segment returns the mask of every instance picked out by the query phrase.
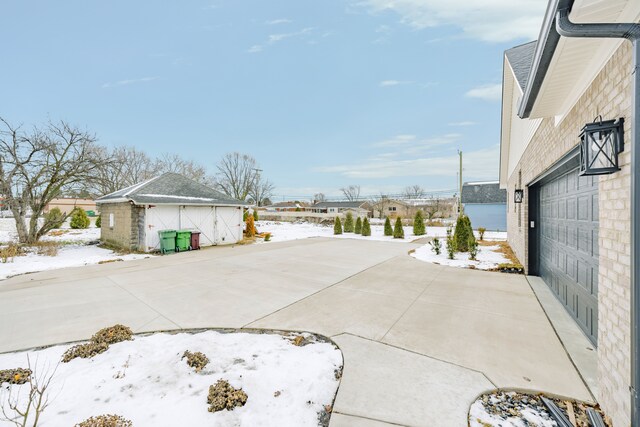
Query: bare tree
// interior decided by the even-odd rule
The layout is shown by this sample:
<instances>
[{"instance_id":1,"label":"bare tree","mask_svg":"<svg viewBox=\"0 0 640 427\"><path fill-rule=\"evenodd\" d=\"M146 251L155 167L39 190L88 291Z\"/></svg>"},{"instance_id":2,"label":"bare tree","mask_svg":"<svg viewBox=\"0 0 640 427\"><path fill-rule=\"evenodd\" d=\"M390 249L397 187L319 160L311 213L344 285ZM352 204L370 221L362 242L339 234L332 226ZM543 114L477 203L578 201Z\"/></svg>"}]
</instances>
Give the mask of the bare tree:
<instances>
[{"instance_id":1,"label":"bare tree","mask_svg":"<svg viewBox=\"0 0 640 427\"><path fill-rule=\"evenodd\" d=\"M315 202L324 202L326 201L326 197L324 193L318 193L314 194L313 198Z\"/></svg>"},{"instance_id":2,"label":"bare tree","mask_svg":"<svg viewBox=\"0 0 640 427\"><path fill-rule=\"evenodd\" d=\"M92 192L98 196L104 195L149 179L157 175L157 169L156 162L152 159L144 152L133 147L117 147L110 151L104 148L104 157L110 160L103 162L97 170L97 176L95 181L95 185Z\"/></svg>"},{"instance_id":3,"label":"bare tree","mask_svg":"<svg viewBox=\"0 0 640 427\"><path fill-rule=\"evenodd\" d=\"M12 423L18 427L26 427L28 422L32 420L31 427L37 427L43 412L48 406L50 402L49 397L48 390L57 370L58 365L51 371L46 371L38 375L38 366L32 367L29 357L27 355L28 367L28 371L31 372L27 381L28 384L26 400L26 404L20 404L21 399L19 394L13 396L11 386L6 390L7 394L6 399L0 395L0 421L6 421Z\"/></svg>"},{"instance_id":4,"label":"bare tree","mask_svg":"<svg viewBox=\"0 0 640 427\"><path fill-rule=\"evenodd\" d=\"M404 191L404 196L409 199L417 199L424 198L426 194L425 190L419 185L414 185L410 186L407 186Z\"/></svg>"},{"instance_id":5,"label":"bare tree","mask_svg":"<svg viewBox=\"0 0 640 427\"><path fill-rule=\"evenodd\" d=\"M19 127L14 127L5 120L0 117L0 192L14 217L20 243L33 243L57 225L49 221L39 224L39 218L50 201L67 191L82 189L93 180L99 165L106 160L97 145L95 136L72 126L63 121L58 124L51 122L43 129L35 127L28 134ZM27 224L27 215L31 210L31 217Z\"/></svg>"},{"instance_id":6,"label":"bare tree","mask_svg":"<svg viewBox=\"0 0 640 427\"><path fill-rule=\"evenodd\" d=\"M217 166L216 187L229 196L244 201L250 194L257 181L258 165L255 159L249 155L233 152L225 155L221 160Z\"/></svg>"},{"instance_id":7,"label":"bare tree","mask_svg":"<svg viewBox=\"0 0 640 427\"><path fill-rule=\"evenodd\" d=\"M374 210L374 212L378 212L379 218L383 218L386 212L386 208L390 205L391 199L386 195L381 193L377 196L373 196L371 200L371 204Z\"/></svg>"},{"instance_id":8,"label":"bare tree","mask_svg":"<svg viewBox=\"0 0 640 427\"><path fill-rule=\"evenodd\" d=\"M250 196L258 206L263 206L266 200L270 200L273 194L275 187L273 183L267 179L264 178L258 173L250 191Z\"/></svg>"},{"instance_id":9,"label":"bare tree","mask_svg":"<svg viewBox=\"0 0 640 427\"><path fill-rule=\"evenodd\" d=\"M346 199L350 201L355 201L359 199L360 195L360 185L349 185L348 187L344 187L340 189L343 193Z\"/></svg>"},{"instance_id":10,"label":"bare tree","mask_svg":"<svg viewBox=\"0 0 640 427\"><path fill-rule=\"evenodd\" d=\"M184 159L176 154L166 154L166 153L156 160L155 170L157 174L160 174L170 172L179 174L198 182L203 183L207 183L211 180L207 175L207 171L205 167L193 161Z\"/></svg>"},{"instance_id":11,"label":"bare tree","mask_svg":"<svg viewBox=\"0 0 640 427\"><path fill-rule=\"evenodd\" d=\"M439 198L434 198L432 197L429 201L424 207L424 209L423 209L428 220L432 220L440 210L441 208L441 202Z\"/></svg>"}]
</instances>

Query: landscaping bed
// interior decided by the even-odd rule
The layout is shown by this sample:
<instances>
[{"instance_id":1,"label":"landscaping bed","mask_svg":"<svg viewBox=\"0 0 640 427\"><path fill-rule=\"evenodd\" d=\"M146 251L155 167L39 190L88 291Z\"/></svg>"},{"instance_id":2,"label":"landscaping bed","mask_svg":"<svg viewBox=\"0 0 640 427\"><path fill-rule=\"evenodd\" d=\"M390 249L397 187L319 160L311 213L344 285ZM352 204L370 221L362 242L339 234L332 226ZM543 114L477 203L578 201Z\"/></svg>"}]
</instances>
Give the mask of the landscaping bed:
<instances>
[{"instance_id":1,"label":"landscaping bed","mask_svg":"<svg viewBox=\"0 0 640 427\"><path fill-rule=\"evenodd\" d=\"M23 408L27 405L30 387L49 381L46 393L50 403L41 413L38 426L93 426L104 420L118 420L122 426L179 425L236 425L240 426L269 425L321 426L327 425L340 379L342 356L340 351L329 339L310 334L241 331L186 331L131 336L127 327L118 326L113 329L106 329L95 335L90 342L61 345L21 352L0 354L0 378L6 378L0 386L0 404L7 410L11 401ZM14 425L4 420L0 411L0 426ZM30 381L24 382L23 375L30 375Z\"/></svg>"}]
</instances>

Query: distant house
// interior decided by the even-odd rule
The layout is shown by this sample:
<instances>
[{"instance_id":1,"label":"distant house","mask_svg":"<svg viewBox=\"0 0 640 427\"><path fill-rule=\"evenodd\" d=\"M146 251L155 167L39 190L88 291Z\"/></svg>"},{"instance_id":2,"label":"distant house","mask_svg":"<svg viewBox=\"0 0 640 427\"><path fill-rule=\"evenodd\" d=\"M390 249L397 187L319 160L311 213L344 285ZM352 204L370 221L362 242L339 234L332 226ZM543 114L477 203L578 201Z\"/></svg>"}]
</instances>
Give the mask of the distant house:
<instances>
[{"instance_id":1,"label":"distant house","mask_svg":"<svg viewBox=\"0 0 640 427\"><path fill-rule=\"evenodd\" d=\"M265 210L269 212L289 212L304 211L309 205L308 203L296 201L286 201L284 202L280 202L269 205L264 207Z\"/></svg>"},{"instance_id":2,"label":"distant house","mask_svg":"<svg viewBox=\"0 0 640 427\"><path fill-rule=\"evenodd\" d=\"M462 190L462 196L461 200L464 207L464 213L469 217L474 228L482 227L491 230L498 230L505 231L507 226L506 215L506 209L507 197L506 190L500 188L499 181L489 181L487 182L469 182L464 184Z\"/></svg>"},{"instance_id":3,"label":"distant house","mask_svg":"<svg viewBox=\"0 0 640 427\"><path fill-rule=\"evenodd\" d=\"M77 207L82 209L86 211L96 211L96 203L93 199L73 198L55 198L50 201L46 206L43 213L48 213L51 209L56 208L60 209L63 214L69 214L73 209Z\"/></svg>"},{"instance_id":4,"label":"distant house","mask_svg":"<svg viewBox=\"0 0 640 427\"><path fill-rule=\"evenodd\" d=\"M401 217L405 218L411 216L413 206L410 204L404 201L389 198L378 201L372 205L373 213L374 218Z\"/></svg>"},{"instance_id":5,"label":"distant house","mask_svg":"<svg viewBox=\"0 0 640 427\"><path fill-rule=\"evenodd\" d=\"M369 203L365 201L338 201L334 202L326 201L324 202L319 202L307 208L306 210L317 213L323 213L334 214L345 213L350 210L355 216L365 217L363 216L370 216L371 208Z\"/></svg>"},{"instance_id":6,"label":"distant house","mask_svg":"<svg viewBox=\"0 0 640 427\"><path fill-rule=\"evenodd\" d=\"M184 229L200 231L200 246L206 246L238 243L243 237L243 212L244 202L231 198L209 187L174 173L167 173L162 175L104 196L96 200L102 214L101 229L101 240L110 244L131 250L150 252L160 250L159 231Z\"/></svg>"}]
</instances>

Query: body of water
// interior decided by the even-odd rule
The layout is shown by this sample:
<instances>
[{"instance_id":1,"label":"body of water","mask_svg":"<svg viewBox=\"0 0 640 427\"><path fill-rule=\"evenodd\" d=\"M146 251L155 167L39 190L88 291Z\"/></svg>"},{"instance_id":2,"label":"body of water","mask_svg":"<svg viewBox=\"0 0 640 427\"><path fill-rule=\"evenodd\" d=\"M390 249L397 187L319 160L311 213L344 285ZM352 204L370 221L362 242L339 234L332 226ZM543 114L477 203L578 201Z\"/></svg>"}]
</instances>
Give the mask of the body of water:
<instances>
[{"instance_id":1,"label":"body of water","mask_svg":"<svg viewBox=\"0 0 640 427\"><path fill-rule=\"evenodd\" d=\"M475 229L482 227L492 231L506 231L507 226L506 213L506 204L464 204L464 213L470 218L472 226Z\"/></svg>"}]
</instances>

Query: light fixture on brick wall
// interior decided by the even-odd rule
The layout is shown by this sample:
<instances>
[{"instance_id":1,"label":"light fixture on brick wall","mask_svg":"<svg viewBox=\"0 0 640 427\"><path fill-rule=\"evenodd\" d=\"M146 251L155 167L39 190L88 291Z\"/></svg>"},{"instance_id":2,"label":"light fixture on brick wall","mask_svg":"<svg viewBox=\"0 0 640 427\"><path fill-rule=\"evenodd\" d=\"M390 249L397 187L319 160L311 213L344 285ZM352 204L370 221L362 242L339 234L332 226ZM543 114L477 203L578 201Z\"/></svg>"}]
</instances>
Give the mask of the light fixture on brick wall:
<instances>
[{"instance_id":1,"label":"light fixture on brick wall","mask_svg":"<svg viewBox=\"0 0 640 427\"><path fill-rule=\"evenodd\" d=\"M600 115L593 123L589 123L584 126L580 135L581 140L580 149L580 175L598 175L615 173L620 170L618 156L624 149L624 118L612 120L603 121Z\"/></svg>"},{"instance_id":2,"label":"light fixture on brick wall","mask_svg":"<svg viewBox=\"0 0 640 427\"><path fill-rule=\"evenodd\" d=\"M522 189L515 189L514 196L514 203L518 203L519 204L523 202L524 196L524 190Z\"/></svg>"}]
</instances>

